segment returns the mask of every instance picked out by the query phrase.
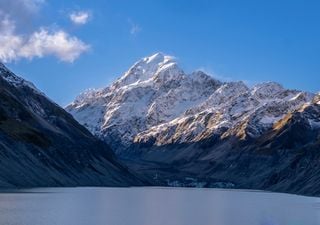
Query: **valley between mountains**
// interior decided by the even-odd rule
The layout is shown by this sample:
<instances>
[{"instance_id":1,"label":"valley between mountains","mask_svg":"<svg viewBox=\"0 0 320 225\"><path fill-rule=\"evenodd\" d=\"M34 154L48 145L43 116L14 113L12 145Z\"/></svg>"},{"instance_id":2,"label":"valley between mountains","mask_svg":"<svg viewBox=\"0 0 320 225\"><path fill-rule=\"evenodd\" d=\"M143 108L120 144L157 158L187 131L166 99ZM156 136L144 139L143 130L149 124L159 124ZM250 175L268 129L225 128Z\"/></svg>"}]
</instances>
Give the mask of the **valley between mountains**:
<instances>
[{"instance_id":1,"label":"valley between mountains","mask_svg":"<svg viewBox=\"0 0 320 225\"><path fill-rule=\"evenodd\" d=\"M275 82L268 82L249 87L243 82L228 82L220 81L201 71L196 71L190 74L185 73L173 57L158 53L138 61L124 74L109 86L101 89L91 89L81 94L64 109L50 100L30 83L15 75L2 64L0 68L0 158L1 162L0 177L0 187L75 186L130 186L145 185L258 189L309 195L320 195L320 110L320 94L287 89Z\"/></svg>"}]
</instances>

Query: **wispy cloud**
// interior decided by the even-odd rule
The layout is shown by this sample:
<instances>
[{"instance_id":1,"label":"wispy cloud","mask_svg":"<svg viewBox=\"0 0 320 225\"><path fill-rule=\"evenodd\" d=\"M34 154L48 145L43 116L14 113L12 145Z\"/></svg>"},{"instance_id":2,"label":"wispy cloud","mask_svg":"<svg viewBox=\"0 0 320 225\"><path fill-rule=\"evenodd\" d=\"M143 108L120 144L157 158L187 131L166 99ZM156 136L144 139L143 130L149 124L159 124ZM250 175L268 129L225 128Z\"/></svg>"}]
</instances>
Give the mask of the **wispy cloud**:
<instances>
[{"instance_id":1,"label":"wispy cloud","mask_svg":"<svg viewBox=\"0 0 320 225\"><path fill-rule=\"evenodd\" d=\"M0 0L0 61L7 62L15 61L24 58L28 59L41 58L47 56L54 56L62 61L68 62L72 62L78 58L83 53L89 50L90 46L79 39L60 28L52 29L45 27L32 28L28 33L22 31L19 27L22 23L20 17L15 15L18 13L18 15L28 12L30 15L25 14L28 18L32 14L37 13L41 6L46 1L42 0Z\"/></svg>"},{"instance_id":2,"label":"wispy cloud","mask_svg":"<svg viewBox=\"0 0 320 225\"><path fill-rule=\"evenodd\" d=\"M207 67L201 67L196 70L198 70L203 72L211 76L216 79L226 82L230 82L235 80L234 79L228 76L226 76L218 74L211 69Z\"/></svg>"},{"instance_id":3,"label":"wispy cloud","mask_svg":"<svg viewBox=\"0 0 320 225\"><path fill-rule=\"evenodd\" d=\"M17 20L24 19L33 15L37 13L45 3L45 0L0 0L0 11L2 14L6 14L11 15L11 16L16 18Z\"/></svg>"},{"instance_id":4,"label":"wispy cloud","mask_svg":"<svg viewBox=\"0 0 320 225\"><path fill-rule=\"evenodd\" d=\"M133 19L128 19L128 22L130 26L130 34L132 35L136 35L143 29L139 26L141 25L139 25L132 20Z\"/></svg>"},{"instance_id":5,"label":"wispy cloud","mask_svg":"<svg viewBox=\"0 0 320 225\"><path fill-rule=\"evenodd\" d=\"M16 3L17 1L18 5L20 1L20 5L22 4L25 8L31 12L35 12L39 10L39 8L43 5L41 4L45 3L45 0L15 0Z\"/></svg>"},{"instance_id":6,"label":"wispy cloud","mask_svg":"<svg viewBox=\"0 0 320 225\"><path fill-rule=\"evenodd\" d=\"M89 20L90 16L90 13L87 11L80 11L76 12L72 12L69 16L70 20L75 24L78 25L82 25L86 24Z\"/></svg>"},{"instance_id":7,"label":"wispy cloud","mask_svg":"<svg viewBox=\"0 0 320 225\"><path fill-rule=\"evenodd\" d=\"M38 10L45 2L45 0L13 0L15 1L9 0L0 0L0 5L2 10L9 10L16 9L16 6L19 6L25 10L31 11L34 12Z\"/></svg>"},{"instance_id":8,"label":"wispy cloud","mask_svg":"<svg viewBox=\"0 0 320 225\"><path fill-rule=\"evenodd\" d=\"M196 69L203 72L209 75L218 80L225 82L235 82L240 81L234 78L223 74L223 75L217 73L209 67L200 67L202 68ZM260 82L250 80L240 80L243 82L248 86L251 87L255 85Z\"/></svg>"}]
</instances>

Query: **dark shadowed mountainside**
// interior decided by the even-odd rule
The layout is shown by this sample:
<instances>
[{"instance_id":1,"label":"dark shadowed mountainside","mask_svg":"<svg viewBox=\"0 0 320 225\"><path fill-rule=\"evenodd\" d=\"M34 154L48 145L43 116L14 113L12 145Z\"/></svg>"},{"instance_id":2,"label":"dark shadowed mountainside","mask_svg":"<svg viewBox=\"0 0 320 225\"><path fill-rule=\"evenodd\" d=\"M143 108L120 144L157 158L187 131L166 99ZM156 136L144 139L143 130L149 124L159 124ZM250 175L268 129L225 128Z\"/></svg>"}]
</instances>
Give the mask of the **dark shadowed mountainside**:
<instances>
[{"instance_id":1,"label":"dark shadowed mountainside","mask_svg":"<svg viewBox=\"0 0 320 225\"><path fill-rule=\"evenodd\" d=\"M5 66L1 64L0 69L0 166L0 187L29 187L52 186L121 186L138 185L142 183L135 176L128 172L127 168L120 164L108 146L95 137L75 120L59 106L51 101L42 93L34 87L32 83L26 81L10 72Z\"/></svg>"}]
</instances>

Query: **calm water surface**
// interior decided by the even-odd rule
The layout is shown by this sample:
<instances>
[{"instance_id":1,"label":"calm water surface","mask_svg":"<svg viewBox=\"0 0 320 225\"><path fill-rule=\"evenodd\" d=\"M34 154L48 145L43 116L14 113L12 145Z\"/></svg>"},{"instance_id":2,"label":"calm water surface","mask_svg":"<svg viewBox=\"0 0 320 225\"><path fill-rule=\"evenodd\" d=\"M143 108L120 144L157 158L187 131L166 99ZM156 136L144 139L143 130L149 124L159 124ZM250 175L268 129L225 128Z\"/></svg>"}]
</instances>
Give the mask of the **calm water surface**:
<instances>
[{"instance_id":1,"label":"calm water surface","mask_svg":"<svg viewBox=\"0 0 320 225\"><path fill-rule=\"evenodd\" d=\"M50 188L44 189L23 190L15 193L0 193L0 225L320 225L320 199L293 195L261 192L212 189L153 188Z\"/></svg>"}]
</instances>

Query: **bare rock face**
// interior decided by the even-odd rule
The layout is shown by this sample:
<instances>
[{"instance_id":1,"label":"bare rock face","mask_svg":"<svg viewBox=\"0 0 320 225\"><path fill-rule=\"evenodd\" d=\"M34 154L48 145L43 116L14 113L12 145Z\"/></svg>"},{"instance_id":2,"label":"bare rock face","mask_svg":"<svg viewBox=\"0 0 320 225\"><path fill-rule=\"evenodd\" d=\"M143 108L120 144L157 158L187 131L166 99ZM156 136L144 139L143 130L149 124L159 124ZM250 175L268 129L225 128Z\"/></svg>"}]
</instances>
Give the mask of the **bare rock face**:
<instances>
[{"instance_id":1,"label":"bare rock face","mask_svg":"<svg viewBox=\"0 0 320 225\"><path fill-rule=\"evenodd\" d=\"M113 153L107 145L92 135L87 129L82 126L69 114L63 109L49 99L31 83L17 76L10 71L2 64L0 64L0 159L0 187L34 187L57 186L98 186L102 185L109 186L126 186L136 184L141 184L141 182L128 172L126 168L117 161Z\"/></svg>"}]
</instances>

